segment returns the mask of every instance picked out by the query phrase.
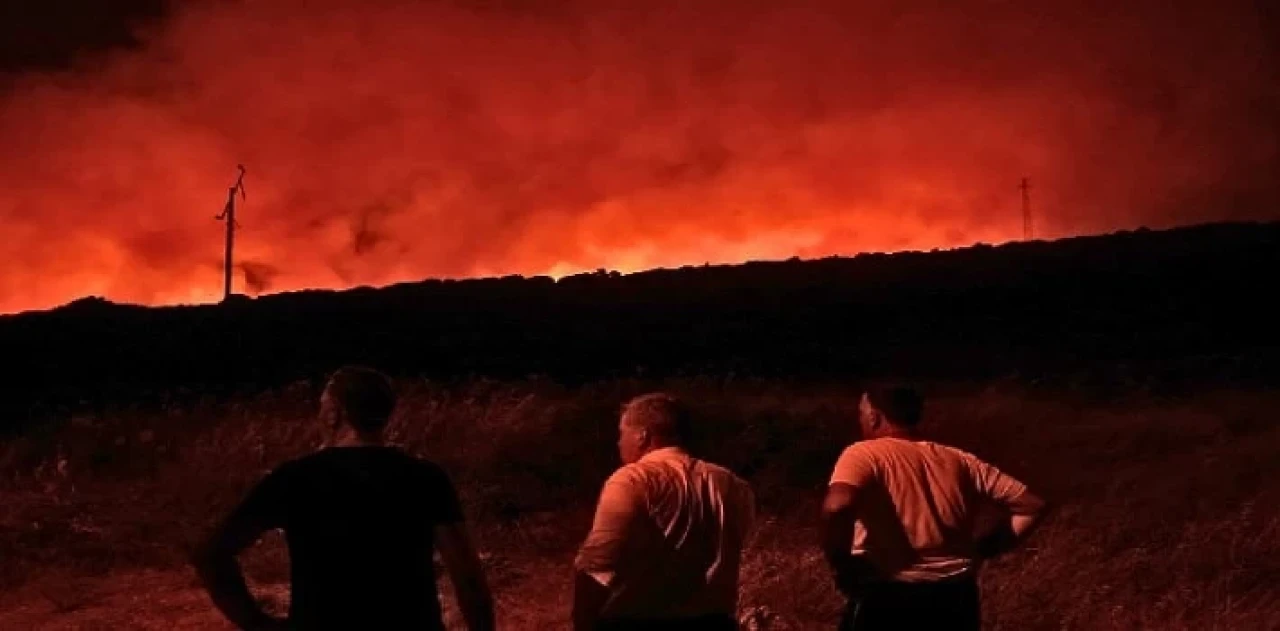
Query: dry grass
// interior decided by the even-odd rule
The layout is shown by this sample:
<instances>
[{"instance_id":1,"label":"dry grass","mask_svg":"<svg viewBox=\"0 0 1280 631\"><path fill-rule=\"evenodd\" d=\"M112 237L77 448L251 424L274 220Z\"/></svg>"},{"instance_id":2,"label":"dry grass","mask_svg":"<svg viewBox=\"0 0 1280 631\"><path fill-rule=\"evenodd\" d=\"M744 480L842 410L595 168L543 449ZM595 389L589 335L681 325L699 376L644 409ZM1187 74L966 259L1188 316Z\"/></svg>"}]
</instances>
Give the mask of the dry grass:
<instances>
[{"instance_id":1,"label":"dry grass","mask_svg":"<svg viewBox=\"0 0 1280 631\"><path fill-rule=\"evenodd\" d=\"M1058 512L1026 549L987 568L983 581L986 618L993 629L1280 629L1280 458L1279 393L1209 392L1162 399L1140 395L1100 403L1072 393L1053 396L994 386L939 395L930 402L930 433L993 460L1056 500ZM563 629L569 606L569 561L587 527L597 488L614 465L613 434L618 404L628 396L658 386L695 400L703 419L702 452L746 475L757 488L767 518L752 542L743 579L743 609L776 629L832 628L840 605L813 544L816 504L834 458L848 437L855 390L696 378L661 384L620 381L571 390L540 382L479 382L448 389L421 382L401 384L405 397L390 434L406 448L439 461L453 474L476 529L498 599L500 623L511 629ZM0 628L225 629L184 566L185 548L271 466L318 445L312 391L296 387L245 401L204 403L191 409L160 411L117 410L79 418L0 445ZM278 536L250 551L247 564L256 586L275 607L282 607L288 579Z\"/></svg>"}]
</instances>

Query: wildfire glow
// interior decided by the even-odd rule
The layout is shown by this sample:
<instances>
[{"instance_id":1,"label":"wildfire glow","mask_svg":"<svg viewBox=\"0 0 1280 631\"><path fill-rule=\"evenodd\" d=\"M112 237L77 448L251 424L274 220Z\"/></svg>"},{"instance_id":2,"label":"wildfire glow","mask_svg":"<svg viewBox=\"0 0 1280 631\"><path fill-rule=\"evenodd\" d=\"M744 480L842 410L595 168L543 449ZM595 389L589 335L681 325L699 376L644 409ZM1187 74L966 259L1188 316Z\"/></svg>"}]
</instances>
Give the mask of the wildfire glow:
<instances>
[{"instance_id":1,"label":"wildfire glow","mask_svg":"<svg viewBox=\"0 0 1280 631\"><path fill-rule=\"evenodd\" d=\"M89 294L148 304L213 301L221 296L222 224L214 221L238 163L246 164L248 200L239 211L237 290L249 293L509 273L558 275L599 268L633 271L651 267L959 246L1021 237L1018 179L1030 176L1039 237L1277 214L1280 195L1275 55L1250 3L1215 2L1195 10L1151 2L956 3L846 2L429 3L367 0L333 2L194 2L168 18L139 51L117 51L72 71L13 76L0 85L0 254L0 313L52 306Z\"/></svg>"}]
</instances>

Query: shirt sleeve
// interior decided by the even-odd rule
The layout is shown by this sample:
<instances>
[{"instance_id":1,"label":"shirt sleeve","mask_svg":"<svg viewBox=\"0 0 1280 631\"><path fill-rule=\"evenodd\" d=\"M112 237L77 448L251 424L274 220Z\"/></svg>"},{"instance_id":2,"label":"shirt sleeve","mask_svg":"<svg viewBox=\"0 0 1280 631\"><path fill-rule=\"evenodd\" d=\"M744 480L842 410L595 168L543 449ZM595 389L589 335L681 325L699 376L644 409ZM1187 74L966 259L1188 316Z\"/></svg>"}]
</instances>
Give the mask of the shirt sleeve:
<instances>
[{"instance_id":1,"label":"shirt sleeve","mask_svg":"<svg viewBox=\"0 0 1280 631\"><path fill-rule=\"evenodd\" d=\"M624 549L634 529L646 513L641 492L637 485L623 469L610 476L603 487L595 513L592 526L575 560L575 568L590 576L603 586L608 587L614 582L624 555Z\"/></svg>"},{"instance_id":2,"label":"shirt sleeve","mask_svg":"<svg viewBox=\"0 0 1280 631\"><path fill-rule=\"evenodd\" d=\"M964 456L964 460L969 470L978 493L1007 508L1016 508L1018 501L1029 490L1025 484L1003 472L996 467L967 452Z\"/></svg>"},{"instance_id":3,"label":"shirt sleeve","mask_svg":"<svg viewBox=\"0 0 1280 631\"><path fill-rule=\"evenodd\" d=\"M836 462L829 484L843 483L856 487L863 487L875 480L877 476L877 469L876 462L867 446L863 443L856 443L846 448Z\"/></svg>"},{"instance_id":4,"label":"shirt sleeve","mask_svg":"<svg viewBox=\"0 0 1280 631\"><path fill-rule=\"evenodd\" d=\"M228 519L237 523L253 524L265 530L285 527L288 517L292 486L295 475L292 464L286 464L272 471L254 486L232 513Z\"/></svg>"}]
</instances>

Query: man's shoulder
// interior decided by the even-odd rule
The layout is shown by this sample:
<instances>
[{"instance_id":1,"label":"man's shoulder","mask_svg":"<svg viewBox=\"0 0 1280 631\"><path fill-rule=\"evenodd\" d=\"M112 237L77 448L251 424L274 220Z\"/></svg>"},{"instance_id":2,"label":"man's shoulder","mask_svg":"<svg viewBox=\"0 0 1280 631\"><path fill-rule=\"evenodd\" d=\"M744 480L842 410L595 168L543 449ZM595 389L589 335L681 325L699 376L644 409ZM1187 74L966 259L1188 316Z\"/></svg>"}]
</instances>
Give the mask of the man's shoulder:
<instances>
[{"instance_id":1,"label":"man's shoulder","mask_svg":"<svg viewBox=\"0 0 1280 631\"><path fill-rule=\"evenodd\" d=\"M638 485L642 486L662 480L671 478L677 475L677 471L666 459L655 459L645 458L634 462L622 465L613 472L605 483L609 485Z\"/></svg>"},{"instance_id":2,"label":"man's shoulder","mask_svg":"<svg viewBox=\"0 0 1280 631\"><path fill-rule=\"evenodd\" d=\"M628 484L641 481L646 478L655 474L659 470L652 462L638 461L622 465L613 471L606 480L606 484Z\"/></svg>"},{"instance_id":3,"label":"man's shoulder","mask_svg":"<svg viewBox=\"0 0 1280 631\"><path fill-rule=\"evenodd\" d=\"M933 441L920 441L920 444L927 449L936 454L947 456L968 462L980 463L984 461L974 454L966 450L955 446Z\"/></svg>"},{"instance_id":4,"label":"man's shoulder","mask_svg":"<svg viewBox=\"0 0 1280 631\"><path fill-rule=\"evenodd\" d=\"M317 451L294 457L283 462L275 466L269 473L268 477L288 477L299 474L323 465L325 458L322 451Z\"/></svg>"},{"instance_id":5,"label":"man's shoulder","mask_svg":"<svg viewBox=\"0 0 1280 631\"><path fill-rule=\"evenodd\" d=\"M931 451L949 454L962 452L948 445L936 442L895 437L879 437L865 440L860 440L846 446L842 451L842 456L875 458L890 454L918 454L925 451Z\"/></svg>"},{"instance_id":6,"label":"man's shoulder","mask_svg":"<svg viewBox=\"0 0 1280 631\"><path fill-rule=\"evenodd\" d=\"M904 448L897 441L885 438L874 438L854 442L844 447L834 465L832 476L828 483L842 483L851 484L882 475L886 461L892 459L891 454Z\"/></svg>"},{"instance_id":7,"label":"man's shoulder","mask_svg":"<svg viewBox=\"0 0 1280 631\"><path fill-rule=\"evenodd\" d=\"M414 455L396 446L380 446L376 447L330 447L292 459L280 465L276 470L283 475L312 475L335 470L343 470L353 467L361 468L372 465L384 470L389 467L393 471L401 471L410 475L419 474L435 477L447 477L443 468L432 460Z\"/></svg>"},{"instance_id":8,"label":"man's shoulder","mask_svg":"<svg viewBox=\"0 0 1280 631\"><path fill-rule=\"evenodd\" d=\"M323 449L286 460L272 468L263 478L261 483L276 486L289 486L324 476L329 471L333 469L334 454L329 453L329 449Z\"/></svg>"},{"instance_id":9,"label":"man's shoulder","mask_svg":"<svg viewBox=\"0 0 1280 631\"><path fill-rule=\"evenodd\" d=\"M431 459L413 454L397 447L387 447L385 457L398 463L407 469L434 481L449 482L450 478L445 469L439 464Z\"/></svg>"},{"instance_id":10,"label":"man's shoulder","mask_svg":"<svg viewBox=\"0 0 1280 631\"><path fill-rule=\"evenodd\" d=\"M842 460L861 458L873 458L878 454L894 448L884 439L876 438L874 439L859 440L845 446L841 451L839 459Z\"/></svg>"},{"instance_id":11,"label":"man's shoulder","mask_svg":"<svg viewBox=\"0 0 1280 631\"><path fill-rule=\"evenodd\" d=\"M718 463L706 460L698 459L709 475L719 479L725 480L736 485L750 486L748 482L734 471L726 466Z\"/></svg>"},{"instance_id":12,"label":"man's shoulder","mask_svg":"<svg viewBox=\"0 0 1280 631\"><path fill-rule=\"evenodd\" d=\"M387 458L396 459L404 463L408 466L430 470L435 472L444 473L443 467L434 460L421 456L412 453L399 447L393 446L388 446L383 449L385 449Z\"/></svg>"}]
</instances>

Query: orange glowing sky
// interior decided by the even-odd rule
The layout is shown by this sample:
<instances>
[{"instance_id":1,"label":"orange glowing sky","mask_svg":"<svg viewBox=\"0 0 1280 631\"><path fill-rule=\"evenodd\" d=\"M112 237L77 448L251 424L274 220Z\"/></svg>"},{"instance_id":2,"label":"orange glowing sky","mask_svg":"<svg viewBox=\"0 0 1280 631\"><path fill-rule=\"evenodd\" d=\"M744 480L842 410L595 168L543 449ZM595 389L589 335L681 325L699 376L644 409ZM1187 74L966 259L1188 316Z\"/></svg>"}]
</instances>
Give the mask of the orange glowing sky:
<instances>
[{"instance_id":1,"label":"orange glowing sky","mask_svg":"<svg viewBox=\"0 0 1280 631\"><path fill-rule=\"evenodd\" d=\"M254 293L508 273L557 275L600 268L630 271L659 266L960 246L1021 236L1018 180L1030 176L1039 236L1049 237L1224 219L1280 217L1277 68L1274 35L1254 2L840 2L309 2L187 2L141 32L142 46L82 54L67 68L16 69L0 76L0 212L7 229L1 244L0 313L50 307L87 295L148 304L210 301L221 297L222 224L215 221L239 162L246 165L248 199L239 210L237 292Z\"/></svg>"}]
</instances>

